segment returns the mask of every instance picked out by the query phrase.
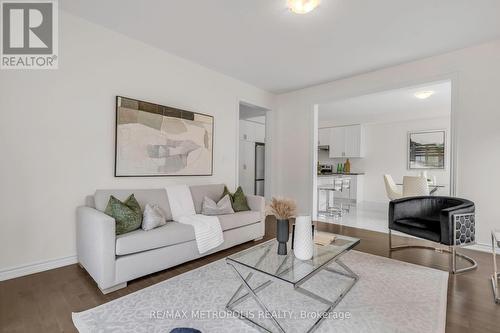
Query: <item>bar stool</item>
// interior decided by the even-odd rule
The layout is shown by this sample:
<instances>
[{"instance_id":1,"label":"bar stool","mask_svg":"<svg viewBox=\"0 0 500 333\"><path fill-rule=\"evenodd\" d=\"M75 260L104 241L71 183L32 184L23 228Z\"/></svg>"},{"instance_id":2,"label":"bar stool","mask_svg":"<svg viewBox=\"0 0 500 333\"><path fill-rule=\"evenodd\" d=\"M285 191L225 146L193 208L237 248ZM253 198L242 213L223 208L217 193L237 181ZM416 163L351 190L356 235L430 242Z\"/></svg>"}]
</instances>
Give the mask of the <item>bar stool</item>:
<instances>
[{"instance_id":1,"label":"bar stool","mask_svg":"<svg viewBox=\"0 0 500 333\"><path fill-rule=\"evenodd\" d=\"M332 183L318 186L318 214L323 214L332 217L338 217L342 215L342 209L335 207L335 192L342 191L342 180L339 178L334 178ZM320 195L321 191L326 192L326 206L325 211L321 211L319 204L320 200ZM330 197L332 197L332 204L330 204Z\"/></svg>"},{"instance_id":2,"label":"bar stool","mask_svg":"<svg viewBox=\"0 0 500 333\"><path fill-rule=\"evenodd\" d=\"M344 192L344 191L348 191L347 207L346 209L342 202L340 202L340 209L342 210L342 214L351 212L350 211L350 198L351 182L351 178L347 177L346 178L342 178L342 186L341 191Z\"/></svg>"}]
</instances>

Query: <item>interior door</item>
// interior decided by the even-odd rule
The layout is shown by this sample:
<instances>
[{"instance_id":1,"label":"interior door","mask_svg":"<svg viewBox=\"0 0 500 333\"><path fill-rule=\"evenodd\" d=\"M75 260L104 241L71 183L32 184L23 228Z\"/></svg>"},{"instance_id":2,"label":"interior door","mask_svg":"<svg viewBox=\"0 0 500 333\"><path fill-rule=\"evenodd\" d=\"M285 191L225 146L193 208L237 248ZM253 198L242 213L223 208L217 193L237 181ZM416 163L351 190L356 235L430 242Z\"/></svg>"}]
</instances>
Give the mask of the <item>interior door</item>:
<instances>
[{"instance_id":1,"label":"interior door","mask_svg":"<svg viewBox=\"0 0 500 333\"><path fill-rule=\"evenodd\" d=\"M255 147L253 142L242 140L240 140L239 177L239 184L242 188L245 193L254 193L255 165Z\"/></svg>"}]
</instances>

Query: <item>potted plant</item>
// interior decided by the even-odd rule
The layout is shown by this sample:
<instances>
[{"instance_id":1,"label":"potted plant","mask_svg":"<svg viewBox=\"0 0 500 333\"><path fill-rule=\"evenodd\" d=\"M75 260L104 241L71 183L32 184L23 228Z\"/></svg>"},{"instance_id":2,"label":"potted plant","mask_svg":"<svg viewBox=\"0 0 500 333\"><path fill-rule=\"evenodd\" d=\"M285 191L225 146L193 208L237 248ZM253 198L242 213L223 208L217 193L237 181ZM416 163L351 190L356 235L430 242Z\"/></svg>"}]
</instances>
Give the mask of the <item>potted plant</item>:
<instances>
[{"instance_id":1,"label":"potted plant","mask_svg":"<svg viewBox=\"0 0 500 333\"><path fill-rule=\"evenodd\" d=\"M277 220L277 236L276 236L278 243L278 255L287 255L287 242L289 239L289 219L296 215L296 204L294 200L287 198L277 198L273 197L267 208L268 215L274 215Z\"/></svg>"}]
</instances>

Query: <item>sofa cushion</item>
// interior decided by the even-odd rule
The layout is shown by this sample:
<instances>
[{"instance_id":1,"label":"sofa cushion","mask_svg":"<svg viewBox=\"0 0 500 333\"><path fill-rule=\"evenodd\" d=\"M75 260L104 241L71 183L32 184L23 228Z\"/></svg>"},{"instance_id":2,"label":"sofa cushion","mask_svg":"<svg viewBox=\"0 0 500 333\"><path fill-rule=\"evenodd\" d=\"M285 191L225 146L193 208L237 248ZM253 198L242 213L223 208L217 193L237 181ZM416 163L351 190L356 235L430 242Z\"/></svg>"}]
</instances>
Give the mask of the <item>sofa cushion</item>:
<instances>
[{"instance_id":1,"label":"sofa cushion","mask_svg":"<svg viewBox=\"0 0 500 333\"><path fill-rule=\"evenodd\" d=\"M221 199L224 188L224 184L212 184L208 185L204 185L190 186L190 188L196 213L201 215L202 209L202 203L205 196L216 202L217 202Z\"/></svg>"},{"instance_id":2,"label":"sofa cushion","mask_svg":"<svg viewBox=\"0 0 500 333\"><path fill-rule=\"evenodd\" d=\"M139 229L116 237L116 255L125 255L153 249L178 244L194 240L195 238L194 230L192 226L175 222L167 222L166 224L160 227L147 231Z\"/></svg>"},{"instance_id":3,"label":"sofa cushion","mask_svg":"<svg viewBox=\"0 0 500 333\"><path fill-rule=\"evenodd\" d=\"M239 212L232 214L225 215L221 215L217 216L220 222L223 231L241 227L259 222L261 219L261 212L255 211L242 211L244 212Z\"/></svg>"},{"instance_id":4,"label":"sofa cushion","mask_svg":"<svg viewBox=\"0 0 500 333\"><path fill-rule=\"evenodd\" d=\"M393 225L391 229L432 241L436 242L440 242L441 236L440 224L439 221L436 221L424 219L398 219Z\"/></svg>"},{"instance_id":5,"label":"sofa cushion","mask_svg":"<svg viewBox=\"0 0 500 333\"><path fill-rule=\"evenodd\" d=\"M172 220L172 216L167 196L166 189L140 189L138 190L97 190L94 196L95 208L100 211L104 212L105 209L111 195L122 201L123 201L133 193L143 212L144 211L146 204L155 204L159 206L165 215L167 221Z\"/></svg>"}]
</instances>

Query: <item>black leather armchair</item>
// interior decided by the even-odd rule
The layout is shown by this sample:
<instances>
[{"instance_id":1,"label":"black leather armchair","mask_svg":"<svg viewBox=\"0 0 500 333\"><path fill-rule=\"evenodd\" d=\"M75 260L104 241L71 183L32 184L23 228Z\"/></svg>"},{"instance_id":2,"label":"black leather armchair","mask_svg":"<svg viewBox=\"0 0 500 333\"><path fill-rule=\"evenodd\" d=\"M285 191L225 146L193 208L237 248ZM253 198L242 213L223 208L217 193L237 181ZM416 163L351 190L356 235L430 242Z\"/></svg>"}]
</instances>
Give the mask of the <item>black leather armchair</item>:
<instances>
[{"instance_id":1,"label":"black leather armchair","mask_svg":"<svg viewBox=\"0 0 500 333\"><path fill-rule=\"evenodd\" d=\"M477 266L476 262L471 258L461 254L457 254L454 247L475 244L475 207L474 203L468 200L454 197L432 196L421 196L417 197L409 197L391 201L389 205L389 243L391 251L410 247L437 249L432 247L420 246L402 246L392 247L391 231L393 230L438 243L451 247L451 250L440 249L441 251L448 252L452 254L450 269L453 273L460 272L472 269ZM456 270L456 255L468 260L473 266L464 269Z\"/></svg>"}]
</instances>

